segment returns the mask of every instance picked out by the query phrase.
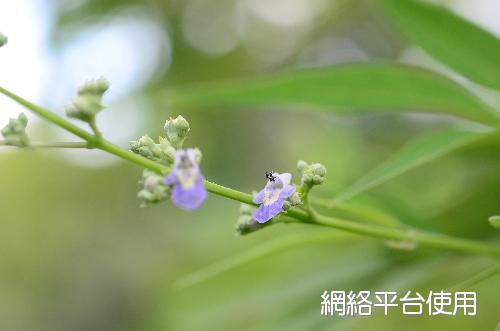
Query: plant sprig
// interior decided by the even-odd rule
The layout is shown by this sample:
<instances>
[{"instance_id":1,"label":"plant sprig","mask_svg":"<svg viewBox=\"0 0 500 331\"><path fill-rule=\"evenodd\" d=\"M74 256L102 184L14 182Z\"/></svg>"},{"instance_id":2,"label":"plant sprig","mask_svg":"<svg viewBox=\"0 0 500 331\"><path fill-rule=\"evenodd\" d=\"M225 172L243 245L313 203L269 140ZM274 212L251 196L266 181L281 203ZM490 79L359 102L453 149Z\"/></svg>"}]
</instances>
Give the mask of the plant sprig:
<instances>
[{"instance_id":1,"label":"plant sprig","mask_svg":"<svg viewBox=\"0 0 500 331\"><path fill-rule=\"evenodd\" d=\"M473 253L489 255L500 258L500 249L499 245L445 235L421 230L360 223L348 220L327 216L316 212L312 213L298 207L291 207L287 212L286 217L292 219L297 223L317 225L329 227L369 237L387 240L404 241L413 241L419 245L468 253ZM81 138L86 141L88 147L96 148L114 155L139 166L164 176L169 170L167 166L151 160L116 145L103 138L95 129L93 134L82 129L56 114L25 99L1 87L0 92L23 106L32 112L50 122ZM256 206L251 195L204 179L204 186L208 192L246 204Z\"/></svg>"}]
</instances>

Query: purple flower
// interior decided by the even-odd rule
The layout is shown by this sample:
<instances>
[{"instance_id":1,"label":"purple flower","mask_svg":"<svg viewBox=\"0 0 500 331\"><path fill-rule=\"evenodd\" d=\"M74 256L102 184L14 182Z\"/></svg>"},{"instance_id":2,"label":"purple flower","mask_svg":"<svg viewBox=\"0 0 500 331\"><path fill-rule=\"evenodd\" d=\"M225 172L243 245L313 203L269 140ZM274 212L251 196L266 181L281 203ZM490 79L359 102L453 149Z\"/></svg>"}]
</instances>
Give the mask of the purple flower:
<instances>
[{"instance_id":1,"label":"purple flower","mask_svg":"<svg viewBox=\"0 0 500 331\"><path fill-rule=\"evenodd\" d=\"M208 195L203 183L203 178L201 174L197 163L194 149L188 149L186 150L180 150L175 152L173 169L165 178L165 184L168 185L173 186L171 198L173 203L177 206L186 210L193 210L199 207Z\"/></svg>"},{"instance_id":2,"label":"purple flower","mask_svg":"<svg viewBox=\"0 0 500 331\"><path fill-rule=\"evenodd\" d=\"M273 217L279 214L282 210L283 204L285 199L293 195L295 191L295 187L290 184L292 175L289 173L280 174L276 173L267 173L265 177L269 179L264 189L262 190L254 197L253 202L261 205L253 214L253 218L260 223L265 223Z\"/></svg>"}]
</instances>

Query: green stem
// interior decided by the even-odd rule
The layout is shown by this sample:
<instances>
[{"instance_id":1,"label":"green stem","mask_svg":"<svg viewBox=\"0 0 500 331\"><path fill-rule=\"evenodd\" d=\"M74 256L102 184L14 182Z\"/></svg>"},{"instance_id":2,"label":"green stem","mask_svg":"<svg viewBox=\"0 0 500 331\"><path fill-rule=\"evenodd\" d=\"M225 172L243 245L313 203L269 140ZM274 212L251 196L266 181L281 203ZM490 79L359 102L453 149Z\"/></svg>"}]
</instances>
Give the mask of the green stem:
<instances>
[{"instance_id":1,"label":"green stem","mask_svg":"<svg viewBox=\"0 0 500 331\"><path fill-rule=\"evenodd\" d=\"M356 205L351 202L343 202L337 205L333 208L330 207L330 200L322 198L311 198L310 202L318 207L340 212L356 219L361 219L366 222L378 225L388 226L395 227L406 227L407 225L403 223L393 216L383 211L375 206L367 205Z\"/></svg>"},{"instance_id":2,"label":"green stem","mask_svg":"<svg viewBox=\"0 0 500 331\"><path fill-rule=\"evenodd\" d=\"M418 244L430 247L452 250L462 252L477 253L491 255L500 258L500 246L467 239L460 238L414 229L403 229L364 224L358 223L321 215L318 216L315 224L334 227L343 230L359 234L382 239L387 239L401 241L413 241Z\"/></svg>"},{"instance_id":3,"label":"green stem","mask_svg":"<svg viewBox=\"0 0 500 331\"><path fill-rule=\"evenodd\" d=\"M93 116L89 122L90 123L88 123L93 132L96 137L100 138L102 135L98 128L95 120L95 116Z\"/></svg>"},{"instance_id":4,"label":"green stem","mask_svg":"<svg viewBox=\"0 0 500 331\"><path fill-rule=\"evenodd\" d=\"M20 104L34 113L47 120L74 134L79 137L89 142L93 142L97 139L93 135L75 125L54 113L48 110L38 106L11 92L1 87L0 88L0 92Z\"/></svg>"},{"instance_id":5,"label":"green stem","mask_svg":"<svg viewBox=\"0 0 500 331\"><path fill-rule=\"evenodd\" d=\"M314 213L313 215L306 211L295 208L288 210L287 215L303 223L325 226L375 238L395 240L412 240L422 245L464 252L492 255L500 258L500 246L428 232L411 229L402 229L365 224L345 220ZM51 122L87 141L90 147L94 147L110 153L133 163L161 174L165 174L168 170L165 166L121 148L76 126L63 118L16 95L0 87L0 92L37 114ZM205 187L211 193L247 204L254 205L251 195L205 180Z\"/></svg>"},{"instance_id":6,"label":"green stem","mask_svg":"<svg viewBox=\"0 0 500 331\"><path fill-rule=\"evenodd\" d=\"M88 148L88 143L86 142L63 142L43 143L39 143L33 142L29 144L31 145L24 147L27 148ZM0 141L0 145L9 146L13 146L15 145L10 145L5 141L1 140L3 141Z\"/></svg>"},{"instance_id":7,"label":"green stem","mask_svg":"<svg viewBox=\"0 0 500 331\"><path fill-rule=\"evenodd\" d=\"M55 142L53 143L32 143L27 147L30 148L67 148L72 149L89 148L89 146L88 142Z\"/></svg>"}]
</instances>

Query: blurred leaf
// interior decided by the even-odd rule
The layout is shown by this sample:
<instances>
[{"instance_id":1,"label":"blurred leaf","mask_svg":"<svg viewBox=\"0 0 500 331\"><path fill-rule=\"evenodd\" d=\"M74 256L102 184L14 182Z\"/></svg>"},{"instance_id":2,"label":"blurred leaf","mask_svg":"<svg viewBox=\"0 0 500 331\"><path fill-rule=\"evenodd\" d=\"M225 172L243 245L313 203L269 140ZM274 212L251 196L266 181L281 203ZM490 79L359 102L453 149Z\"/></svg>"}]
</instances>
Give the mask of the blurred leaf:
<instances>
[{"instance_id":1,"label":"blurred leaf","mask_svg":"<svg viewBox=\"0 0 500 331\"><path fill-rule=\"evenodd\" d=\"M500 40L486 31L452 13L444 8L426 3L409 0L383 0L384 7L397 26L409 40L421 47L432 56L464 76L483 85L500 90Z\"/></svg>"},{"instance_id":2,"label":"blurred leaf","mask_svg":"<svg viewBox=\"0 0 500 331\"><path fill-rule=\"evenodd\" d=\"M430 134L419 137L409 143L400 151L385 162L363 176L353 184L340 193L331 203L332 206L351 198L358 194L370 189L420 165L433 160L444 154L485 136L485 134L476 132L453 130L449 130Z\"/></svg>"},{"instance_id":3,"label":"blurred leaf","mask_svg":"<svg viewBox=\"0 0 500 331\"><path fill-rule=\"evenodd\" d=\"M222 273L233 269L253 261L296 246L303 245L326 240L331 240L337 243L339 239L348 238L353 239L348 235L334 231L327 231L327 232L314 235L304 236L303 234L290 236L274 240L227 258L216 262L181 278L175 282L174 287L178 289L183 289L192 286L210 279Z\"/></svg>"},{"instance_id":4,"label":"blurred leaf","mask_svg":"<svg viewBox=\"0 0 500 331\"><path fill-rule=\"evenodd\" d=\"M374 201L367 202L366 199L362 203L356 202L343 202L338 205L336 205L334 211L341 212L341 217L343 217L343 213L347 215L349 219L357 219L375 224L386 226L400 227L406 225L399 220L399 219L380 207ZM325 208L330 208L331 202L330 200L322 198L311 197L310 200L314 205Z\"/></svg>"},{"instance_id":5,"label":"blurred leaf","mask_svg":"<svg viewBox=\"0 0 500 331\"><path fill-rule=\"evenodd\" d=\"M450 289L454 291L462 291L470 288L484 281L496 276L496 275L500 273L500 263L498 263L494 265L483 271L452 287Z\"/></svg>"},{"instance_id":6,"label":"blurred leaf","mask_svg":"<svg viewBox=\"0 0 500 331\"><path fill-rule=\"evenodd\" d=\"M255 106L283 106L292 105L322 108L332 111L343 113L383 111L404 112L432 112L449 114L470 119L489 124L498 120L485 105L457 84L438 74L414 66L384 63L359 63L326 68L286 72L264 77L260 77L182 89L171 96L176 106L222 106L226 105Z\"/></svg>"}]
</instances>

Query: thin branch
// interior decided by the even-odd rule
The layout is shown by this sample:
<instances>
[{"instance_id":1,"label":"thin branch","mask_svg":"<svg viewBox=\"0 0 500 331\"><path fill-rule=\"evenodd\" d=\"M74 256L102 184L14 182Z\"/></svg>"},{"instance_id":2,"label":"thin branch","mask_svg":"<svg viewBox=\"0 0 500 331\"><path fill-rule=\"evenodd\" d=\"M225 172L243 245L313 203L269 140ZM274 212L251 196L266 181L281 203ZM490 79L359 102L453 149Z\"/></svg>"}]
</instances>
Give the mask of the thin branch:
<instances>
[{"instance_id":1,"label":"thin branch","mask_svg":"<svg viewBox=\"0 0 500 331\"><path fill-rule=\"evenodd\" d=\"M29 146L19 148L59 148L80 149L84 149L89 148L89 146L88 142L57 142L49 143L33 142L28 145ZM5 146L19 147L20 146L11 145L6 142L7 141L1 140L0 145Z\"/></svg>"},{"instance_id":2,"label":"thin branch","mask_svg":"<svg viewBox=\"0 0 500 331\"><path fill-rule=\"evenodd\" d=\"M294 218L303 223L325 226L380 239L399 240L411 240L426 246L463 252L491 255L500 258L500 246L477 241L453 237L445 235L411 229L401 229L390 227L365 224L317 214L313 217L306 211L294 207L287 211L287 216ZM40 116L87 141L90 147L94 147L110 153L145 168L164 175L167 170L165 166L121 148L102 138L94 135L78 127L61 117L18 96L0 87L0 92ZM205 180L204 184L208 191L214 194L251 205L255 205L250 194L242 192Z\"/></svg>"}]
</instances>

